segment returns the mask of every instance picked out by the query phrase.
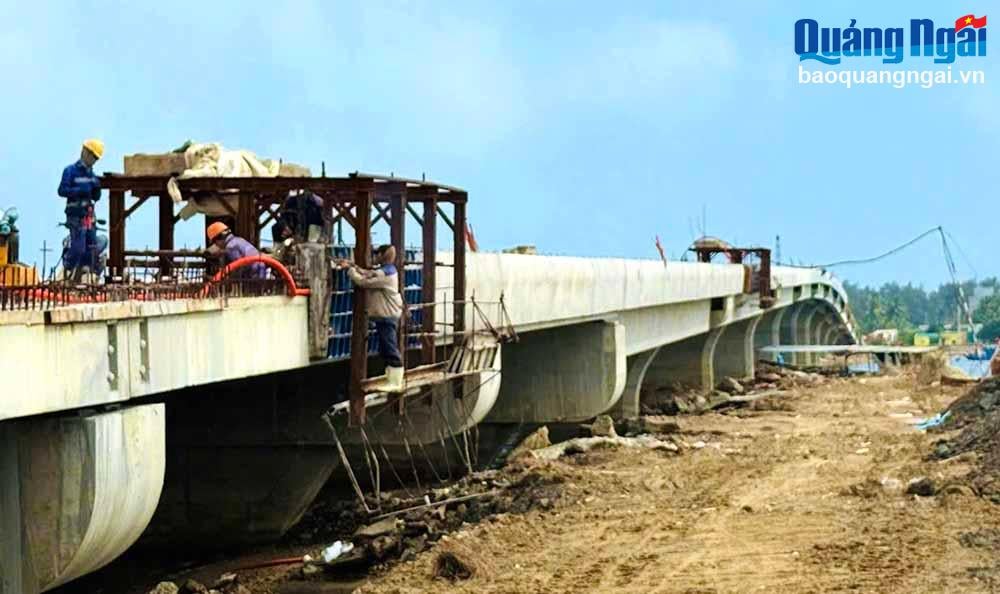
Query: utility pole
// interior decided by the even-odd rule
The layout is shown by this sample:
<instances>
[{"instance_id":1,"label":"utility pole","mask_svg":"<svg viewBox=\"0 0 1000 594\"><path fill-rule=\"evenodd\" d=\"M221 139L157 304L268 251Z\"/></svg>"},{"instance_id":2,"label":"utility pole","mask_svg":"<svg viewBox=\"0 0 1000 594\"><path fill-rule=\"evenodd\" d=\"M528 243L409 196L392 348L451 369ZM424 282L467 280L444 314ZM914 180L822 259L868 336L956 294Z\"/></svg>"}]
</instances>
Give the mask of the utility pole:
<instances>
[{"instance_id":1,"label":"utility pole","mask_svg":"<svg viewBox=\"0 0 1000 594\"><path fill-rule=\"evenodd\" d=\"M47 242L43 239L43 245L41 249L43 260L42 275L43 281L46 277L47 273L47 253L52 251L52 249L47 247Z\"/></svg>"},{"instance_id":2,"label":"utility pole","mask_svg":"<svg viewBox=\"0 0 1000 594\"><path fill-rule=\"evenodd\" d=\"M781 240L780 235L776 235L775 244L775 263L780 264L782 260L781 247Z\"/></svg>"}]
</instances>

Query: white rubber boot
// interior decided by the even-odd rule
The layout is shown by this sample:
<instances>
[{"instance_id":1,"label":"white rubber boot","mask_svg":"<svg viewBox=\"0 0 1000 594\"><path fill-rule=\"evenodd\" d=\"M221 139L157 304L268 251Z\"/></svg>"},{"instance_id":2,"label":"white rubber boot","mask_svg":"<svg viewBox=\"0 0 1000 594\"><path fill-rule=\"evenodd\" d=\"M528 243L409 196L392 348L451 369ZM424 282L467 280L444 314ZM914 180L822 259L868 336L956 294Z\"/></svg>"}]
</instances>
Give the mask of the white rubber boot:
<instances>
[{"instance_id":1,"label":"white rubber boot","mask_svg":"<svg viewBox=\"0 0 1000 594\"><path fill-rule=\"evenodd\" d=\"M386 367L387 389L391 391L403 391L405 388L405 380L404 373L405 371L403 367Z\"/></svg>"}]
</instances>

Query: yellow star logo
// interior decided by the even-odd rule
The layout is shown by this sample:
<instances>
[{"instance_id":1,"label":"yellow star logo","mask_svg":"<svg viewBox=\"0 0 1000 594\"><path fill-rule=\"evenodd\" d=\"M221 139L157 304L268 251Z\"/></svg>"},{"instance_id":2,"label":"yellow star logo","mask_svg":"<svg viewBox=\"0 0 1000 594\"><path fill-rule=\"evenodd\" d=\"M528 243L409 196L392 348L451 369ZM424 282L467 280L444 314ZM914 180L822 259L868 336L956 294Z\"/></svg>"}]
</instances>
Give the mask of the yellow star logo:
<instances>
[{"instance_id":1,"label":"yellow star logo","mask_svg":"<svg viewBox=\"0 0 1000 594\"><path fill-rule=\"evenodd\" d=\"M972 18L970 17L966 17L965 23L968 25L969 24L971 24L972 20Z\"/></svg>"}]
</instances>

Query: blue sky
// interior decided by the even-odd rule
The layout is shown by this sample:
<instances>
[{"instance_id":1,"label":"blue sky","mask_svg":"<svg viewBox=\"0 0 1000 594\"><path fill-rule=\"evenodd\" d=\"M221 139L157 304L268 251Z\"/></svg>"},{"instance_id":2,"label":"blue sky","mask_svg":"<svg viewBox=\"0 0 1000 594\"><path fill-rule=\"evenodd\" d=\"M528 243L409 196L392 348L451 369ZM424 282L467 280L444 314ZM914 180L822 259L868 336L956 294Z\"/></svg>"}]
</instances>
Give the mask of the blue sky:
<instances>
[{"instance_id":1,"label":"blue sky","mask_svg":"<svg viewBox=\"0 0 1000 594\"><path fill-rule=\"evenodd\" d=\"M244 148L340 174L360 169L426 177L469 189L471 223L484 250L533 242L545 253L656 258L652 237L659 234L671 256L678 256L697 232L704 207L708 233L736 243L771 245L780 233L784 256L813 264L876 254L940 223L953 233L972 265L958 261L962 276L998 274L989 255L996 242L1000 83L993 55L955 65L986 72L986 85L904 89L798 85L793 22L808 16L827 26L906 26L910 18L933 18L940 27L967 13L989 14L993 4L944 8L938 2L816 3L808 9L778 2L622 2L373 2L29 3L0 0L0 64L5 120L0 165L5 181L0 207L17 206L22 214L22 260L40 262L40 242L61 240L62 201L55 194L61 169L76 158L82 138L102 137L109 148L97 171L120 171L123 154L169 150L189 138ZM932 287L947 278L939 244L928 239L902 256L877 265L841 269L840 276L860 282L910 281ZM155 244L150 217L141 217L130 229L130 245ZM201 227L194 221L179 233L179 243L198 244ZM906 57L903 68L936 68L929 60ZM881 63L867 59L857 67L880 68Z\"/></svg>"}]
</instances>

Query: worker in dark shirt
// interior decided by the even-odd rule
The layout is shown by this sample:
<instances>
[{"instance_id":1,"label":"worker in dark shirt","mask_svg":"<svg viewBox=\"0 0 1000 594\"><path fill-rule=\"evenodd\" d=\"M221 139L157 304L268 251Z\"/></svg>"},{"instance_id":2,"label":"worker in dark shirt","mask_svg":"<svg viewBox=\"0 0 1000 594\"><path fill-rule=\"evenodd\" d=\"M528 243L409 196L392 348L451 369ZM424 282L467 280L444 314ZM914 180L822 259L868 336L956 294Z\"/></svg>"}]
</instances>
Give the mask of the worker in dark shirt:
<instances>
[{"instance_id":1,"label":"worker in dark shirt","mask_svg":"<svg viewBox=\"0 0 1000 594\"><path fill-rule=\"evenodd\" d=\"M94 203L100 199L101 193L100 181L93 172L93 165L104 155L104 143L96 139L87 139L83 144L79 160L64 169L58 189L58 195L67 199L65 211L67 227L69 231L69 244L63 254L64 266L66 270L75 270L86 265L93 273L100 274L101 270L100 255L106 250L108 243L107 236L97 235Z\"/></svg>"},{"instance_id":2,"label":"worker in dark shirt","mask_svg":"<svg viewBox=\"0 0 1000 594\"><path fill-rule=\"evenodd\" d=\"M272 227L272 239L275 244L281 243L290 238L305 241L309 239L309 227L317 227L321 230L324 224L323 217L323 200L315 194L310 192L291 192L285 199L279 218Z\"/></svg>"}]
</instances>

